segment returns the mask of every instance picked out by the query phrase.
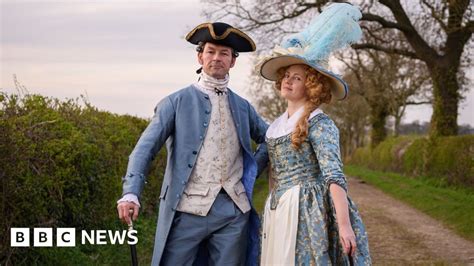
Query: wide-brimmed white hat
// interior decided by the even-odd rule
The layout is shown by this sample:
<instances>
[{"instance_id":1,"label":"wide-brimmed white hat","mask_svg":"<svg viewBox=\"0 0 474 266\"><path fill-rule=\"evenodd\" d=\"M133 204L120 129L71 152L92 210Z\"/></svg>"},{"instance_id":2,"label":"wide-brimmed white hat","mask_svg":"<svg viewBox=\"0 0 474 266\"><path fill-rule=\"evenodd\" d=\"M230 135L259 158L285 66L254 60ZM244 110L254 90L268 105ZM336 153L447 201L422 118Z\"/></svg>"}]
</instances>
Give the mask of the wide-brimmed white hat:
<instances>
[{"instance_id":1,"label":"wide-brimmed white hat","mask_svg":"<svg viewBox=\"0 0 474 266\"><path fill-rule=\"evenodd\" d=\"M328 78L330 85L333 99L342 100L347 97L348 91L348 86L344 80L338 75L328 70L328 60L331 53L346 46L351 43L355 43L363 36L358 21L362 17L358 8L350 4L344 3L332 3L324 8L322 13L315 17L309 25L299 33L292 35L285 39L281 45L277 46L273 49L273 55L263 61L260 68L260 72L263 77L269 80L276 81L278 78L278 70L282 68L297 64L304 64L313 68Z\"/></svg>"}]
</instances>

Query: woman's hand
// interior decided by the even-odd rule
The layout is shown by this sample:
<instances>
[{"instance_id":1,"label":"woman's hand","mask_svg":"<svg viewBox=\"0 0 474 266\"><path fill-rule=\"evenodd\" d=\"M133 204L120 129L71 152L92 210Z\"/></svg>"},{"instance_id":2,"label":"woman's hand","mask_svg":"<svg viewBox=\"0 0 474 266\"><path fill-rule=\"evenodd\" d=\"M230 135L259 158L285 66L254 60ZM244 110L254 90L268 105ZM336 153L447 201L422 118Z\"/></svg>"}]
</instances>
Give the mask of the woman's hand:
<instances>
[{"instance_id":1,"label":"woman's hand","mask_svg":"<svg viewBox=\"0 0 474 266\"><path fill-rule=\"evenodd\" d=\"M340 241L342 245L344 253L348 255L354 256L357 248L355 235L350 222L347 195L344 189L336 184L334 183L330 185L330 190L336 212L336 218L338 223L339 229L339 235Z\"/></svg>"},{"instance_id":2,"label":"woman's hand","mask_svg":"<svg viewBox=\"0 0 474 266\"><path fill-rule=\"evenodd\" d=\"M344 253L353 257L354 256L357 249L357 247L355 235L352 228L350 224L345 224L347 225L339 225L339 235L340 241L342 245Z\"/></svg>"}]
</instances>

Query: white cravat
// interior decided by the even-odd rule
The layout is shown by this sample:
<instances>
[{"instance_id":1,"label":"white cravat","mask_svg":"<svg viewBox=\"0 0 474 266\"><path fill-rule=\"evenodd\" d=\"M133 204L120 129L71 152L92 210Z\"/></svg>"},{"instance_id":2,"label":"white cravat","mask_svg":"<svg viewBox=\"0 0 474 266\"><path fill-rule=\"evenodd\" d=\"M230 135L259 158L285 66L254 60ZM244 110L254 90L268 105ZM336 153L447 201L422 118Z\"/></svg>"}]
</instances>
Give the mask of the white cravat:
<instances>
[{"instance_id":1,"label":"white cravat","mask_svg":"<svg viewBox=\"0 0 474 266\"><path fill-rule=\"evenodd\" d=\"M223 92L227 92L227 87L229 80L229 74L226 74L225 78L223 79L217 79L213 77L208 75L203 71L200 74L200 75L199 79L197 83L200 87L205 89L206 90L218 93L217 91Z\"/></svg>"}]
</instances>

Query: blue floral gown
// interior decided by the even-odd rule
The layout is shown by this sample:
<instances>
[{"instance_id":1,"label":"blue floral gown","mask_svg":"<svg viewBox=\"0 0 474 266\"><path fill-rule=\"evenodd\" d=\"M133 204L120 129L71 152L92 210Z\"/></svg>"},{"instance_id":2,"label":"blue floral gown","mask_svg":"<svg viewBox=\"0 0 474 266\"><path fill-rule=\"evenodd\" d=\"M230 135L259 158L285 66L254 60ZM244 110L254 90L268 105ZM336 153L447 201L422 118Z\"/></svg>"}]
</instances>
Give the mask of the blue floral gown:
<instances>
[{"instance_id":1,"label":"blue floral gown","mask_svg":"<svg viewBox=\"0 0 474 266\"><path fill-rule=\"evenodd\" d=\"M355 205L352 200L348 197L349 214L351 223L356 237L357 247L356 255L351 259L344 254L339 239L335 210L329 191L330 184L334 183L342 187L347 193L347 183L343 173L339 147L339 135L338 130L333 121L325 113L319 113L308 120L309 128L308 138L302 143L299 150L293 149L291 145L291 133L277 138L266 138L275 186L268 198L265 209L262 234L262 258L272 256L293 260L287 256L294 256L294 265L359 265L371 265L368 243L368 237L363 223ZM287 204L284 198L299 186L299 195L293 196L297 200L290 204L295 206L284 207L284 212L277 218L268 214ZM275 239L287 242L294 247L294 252L284 253L287 251L267 251L269 245L279 245L285 249L286 243L282 244L276 243ZM296 239L286 239L292 225L294 224ZM269 264L268 260L262 259L262 264ZM275 225L285 228L271 228Z\"/></svg>"}]
</instances>

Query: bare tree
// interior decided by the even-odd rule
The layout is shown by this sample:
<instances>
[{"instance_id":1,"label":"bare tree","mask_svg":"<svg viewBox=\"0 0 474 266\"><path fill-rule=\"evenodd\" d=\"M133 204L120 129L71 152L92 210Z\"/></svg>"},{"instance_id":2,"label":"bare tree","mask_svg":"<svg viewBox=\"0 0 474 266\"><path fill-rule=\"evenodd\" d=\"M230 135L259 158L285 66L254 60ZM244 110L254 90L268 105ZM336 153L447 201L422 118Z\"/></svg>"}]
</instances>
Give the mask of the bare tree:
<instances>
[{"instance_id":1,"label":"bare tree","mask_svg":"<svg viewBox=\"0 0 474 266\"><path fill-rule=\"evenodd\" d=\"M334 120L339 129L341 152L344 160L348 160L356 149L365 145L370 140L367 136L369 121L369 108L366 100L358 94L354 93L350 93L347 99L343 101L338 101L324 107L323 108L325 112L329 114ZM349 82L353 82L351 77L345 77Z\"/></svg>"},{"instance_id":2,"label":"bare tree","mask_svg":"<svg viewBox=\"0 0 474 266\"><path fill-rule=\"evenodd\" d=\"M431 121L431 135L457 135L457 119L459 102L462 98L462 94L467 88L464 70L471 66L471 60L473 43L469 41L474 30L472 3L468 0L420 0L416 2L412 1L390 0L356 0L351 2L361 7L363 15L361 24L366 37L361 43L353 45L354 49L373 50L419 60L425 64L429 72L432 85L433 103L433 113ZM207 0L206 14L216 20L228 18L239 27L251 33L257 40L261 51L268 51L288 33L300 29L329 1L325 0L307 1L240 1L236 0L231 1Z\"/></svg>"},{"instance_id":3,"label":"bare tree","mask_svg":"<svg viewBox=\"0 0 474 266\"><path fill-rule=\"evenodd\" d=\"M423 64L417 60L408 59L395 54L386 54L376 51L368 50L366 51L352 51L342 54L340 59L344 64L347 70L345 78L351 85L351 91L363 97L370 108L371 144L373 146L384 140L387 135L386 121L389 116L395 117L395 130L396 134L407 105L416 104L426 104L431 102L425 93L427 88L428 74Z\"/></svg>"},{"instance_id":4,"label":"bare tree","mask_svg":"<svg viewBox=\"0 0 474 266\"><path fill-rule=\"evenodd\" d=\"M394 135L398 137L401 122L406 110L407 106L414 105L419 105L432 104L432 98L429 92L431 85L428 73L424 64L418 60L413 60L392 54L387 62L393 71L388 73L395 74L391 79L391 83L388 87L388 93L393 96L389 103L389 107L390 115L394 117Z\"/></svg>"}]
</instances>

